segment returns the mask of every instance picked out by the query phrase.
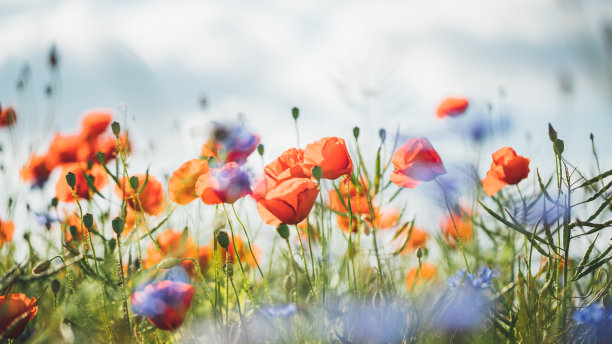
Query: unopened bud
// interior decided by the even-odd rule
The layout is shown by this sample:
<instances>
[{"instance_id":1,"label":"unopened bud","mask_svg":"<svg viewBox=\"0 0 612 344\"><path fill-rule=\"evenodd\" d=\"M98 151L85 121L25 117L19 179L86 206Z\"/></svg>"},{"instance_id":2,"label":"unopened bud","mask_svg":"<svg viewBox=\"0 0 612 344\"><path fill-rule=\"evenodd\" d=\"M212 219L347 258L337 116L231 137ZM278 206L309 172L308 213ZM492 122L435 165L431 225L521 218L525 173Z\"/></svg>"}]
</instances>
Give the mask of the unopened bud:
<instances>
[{"instance_id":1,"label":"unopened bud","mask_svg":"<svg viewBox=\"0 0 612 344\"><path fill-rule=\"evenodd\" d=\"M217 235L216 238L218 243L222 248L227 249L229 246L230 242L228 234L224 231L220 231Z\"/></svg>"},{"instance_id":2,"label":"unopened bud","mask_svg":"<svg viewBox=\"0 0 612 344\"><path fill-rule=\"evenodd\" d=\"M353 130L353 134L356 140L359 137L360 131L359 127L354 127Z\"/></svg>"},{"instance_id":3,"label":"unopened bud","mask_svg":"<svg viewBox=\"0 0 612 344\"><path fill-rule=\"evenodd\" d=\"M49 267L51 263L51 261L49 260L45 260L41 262L40 262L33 268L32 273L35 274L39 274L45 272Z\"/></svg>"},{"instance_id":4,"label":"unopened bud","mask_svg":"<svg viewBox=\"0 0 612 344\"><path fill-rule=\"evenodd\" d=\"M284 239L288 239L290 233L289 228L287 224L282 224L277 227L277 231L280 236Z\"/></svg>"},{"instance_id":5,"label":"unopened bud","mask_svg":"<svg viewBox=\"0 0 612 344\"><path fill-rule=\"evenodd\" d=\"M54 279L51 283L51 288L54 294L57 295L59 291L61 286L60 282L56 279Z\"/></svg>"},{"instance_id":6,"label":"unopened bud","mask_svg":"<svg viewBox=\"0 0 612 344\"><path fill-rule=\"evenodd\" d=\"M295 108L292 108L292 117L295 119L293 120L297 120L299 116L299 109L297 107L293 107Z\"/></svg>"},{"instance_id":7,"label":"unopened bud","mask_svg":"<svg viewBox=\"0 0 612 344\"><path fill-rule=\"evenodd\" d=\"M557 138L557 133L550 123L548 125L549 137L551 141L551 142L555 142Z\"/></svg>"},{"instance_id":8,"label":"unopened bud","mask_svg":"<svg viewBox=\"0 0 612 344\"><path fill-rule=\"evenodd\" d=\"M322 177L322 170L320 166L314 166L311 171L313 177L319 182Z\"/></svg>"},{"instance_id":9,"label":"unopened bud","mask_svg":"<svg viewBox=\"0 0 612 344\"><path fill-rule=\"evenodd\" d=\"M112 220L112 228L114 232L118 235L119 235L123 232L125 223L124 224L124 220L120 217L117 217Z\"/></svg>"},{"instance_id":10,"label":"unopened bud","mask_svg":"<svg viewBox=\"0 0 612 344\"><path fill-rule=\"evenodd\" d=\"M379 131L379 137L381 141L382 142L384 143L386 139L386 130L383 128L382 127Z\"/></svg>"},{"instance_id":11,"label":"unopened bud","mask_svg":"<svg viewBox=\"0 0 612 344\"><path fill-rule=\"evenodd\" d=\"M557 155L561 155L563 153L564 149L564 144L563 140L557 139L554 143L553 145L554 151Z\"/></svg>"},{"instance_id":12,"label":"unopened bud","mask_svg":"<svg viewBox=\"0 0 612 344\"><path fill-rule=\"evenodd\" d=\"M418 259L421 259L423 256L423 251L421 247L418 247L417 252L416 250L416 255Z\"/></svg>"},{"instance_id":13,"label":"unopened bud","mask_svg":"<svg viewBox=\"0 0 612 344\"><path fill-rule=\"evenodd\" d=\"M257 150L260 156L263 156L264 152L264 146L263 144L259 144L257 147Z\"/></svg>"},{"instance_id":14,"label":"unopened bud","mask_svg":"<svg viewBox=\"0 0 612 344\"><path fill-rule=\"evenodd\" d=\"M74 188L76 184L76 175L72 172L68 172L66 175L66 180L68 184L71 188Z\"/></svg>"},{"instance_id":15,"label":"unopened bud","mask_svg":"<svg viewBox=\"0 0 612 344\"><path fill-rule=\"evenodd\" d=\"M121 130L120 124L118 122L114 121L111 125L111 127L113 134L117 137L118 137Z\"/></svg>"},{"instance_id":16,"label":"unopened bud","mask_svg":"<svg viewBox=\"0 0 612 344\"><path fill-rule=\"evenodd\" d=\"M133 176L129 178L130 185L134 191L138 191L139 184L139 180L138 177L134 176Z\"/></svg>"},{"instance_id":17,"label":"unopened bud","mask_svg":"<svg viewBox=\"0 0 612 344\"><path fill-rule=\"evenodd\" d=\"M91 230L93 226L93 215L89 213L86 213L83 217L83 223L85 227L89 230Z\"/></svg>"}]
</instances>

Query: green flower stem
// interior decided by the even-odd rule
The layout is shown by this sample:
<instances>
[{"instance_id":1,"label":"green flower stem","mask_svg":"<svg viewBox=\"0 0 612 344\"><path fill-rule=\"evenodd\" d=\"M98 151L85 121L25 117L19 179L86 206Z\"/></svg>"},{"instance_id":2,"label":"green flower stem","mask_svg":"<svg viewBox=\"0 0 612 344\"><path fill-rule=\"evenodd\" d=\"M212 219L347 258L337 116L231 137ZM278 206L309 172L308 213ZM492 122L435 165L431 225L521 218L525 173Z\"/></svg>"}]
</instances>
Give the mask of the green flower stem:
<instances>
[{"instance_id":1,"label":"green flower stem","mask_svg":"<svg viewBox=\"0 0 612 344\"><path fill-rule=\"evenodd\" d=\"M312 293L315 298L316 298L316 296L309 274L306 260L305 256L305 252L298 225L296 224L295 226L298 238L300 243L302 254L302 258L304 265L305 273Z\"/></svg>"},{"instance_id":2,"label":"green flower stem","mask_svg":"<svg viewBox=\"0 0 612 344\"><path fill-rule=\"evenodd\" d=\"M232 209L235 216L242 228L245 234L250 252L254 260L260 274L264 282L264 284L268 298L270 304L272 304L272 299L269 290L267 281L262 271L255 255L253 251L251 242L247 231L245 226L236 212L234 204L232 204Z\"/></svg>"},{"instance_id":3,"label":"green flower stem","mask_svg":"<svg viewBox=\"0 0 612 344\"><path fill-rule=\"evenodd\" d=\"M231 220L227 211L224 202L223 205L223 209L227 219L230 229L232 242L232 246L234 250L235 256L239 263L240 269L242 274L244 287L246 290L250 300L254 303L254 299L249 288L245 272L244 273L244 268L235 244L235 240L234 236L233 227Z\"/></svg>"}]
</instances>

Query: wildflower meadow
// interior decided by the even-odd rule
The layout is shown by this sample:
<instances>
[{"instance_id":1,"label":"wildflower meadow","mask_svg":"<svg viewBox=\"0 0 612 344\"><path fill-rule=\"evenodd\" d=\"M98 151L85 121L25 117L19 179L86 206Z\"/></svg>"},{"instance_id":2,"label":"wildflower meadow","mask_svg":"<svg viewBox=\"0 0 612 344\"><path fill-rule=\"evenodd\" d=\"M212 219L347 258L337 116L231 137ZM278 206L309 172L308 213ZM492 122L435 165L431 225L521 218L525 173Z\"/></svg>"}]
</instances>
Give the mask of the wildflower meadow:
<instances>
[{"instance_id":1,"label":"wildflower meadow","mask_svg":"<svg viewBox=\"0 0 612 344\"><path fill-rule=\"evenodd\" d=\"M71 130L51 132L51 139L32 144L18 134L29 99L0 99L0 197L4 206L0 209L0 343L612 343L611 250L608 234L612 225L612 170L608 161L599 160L600 150L611 150L592 135L584 138L592 148L583 152L591 166L579 166L565 155L564 133L551 125L533 130L547 140L547 166L536 165L521 136L502 135L507 125L492 104L483 111L469 95L439 96L439 106L426 114L461 137L462 151L479 159L464 158L458 170L455 158L435 149L445 143L443 135L405 134L401 128L353 127L352 135L322 136L310 142L303 141L305 114L298 105L285 111L286 122L270 123L274 130L291 133L293 140L275 148L283 153L271 157L268 137L253 130L249 116L213 120L193 150L200 151L163 174L134 163L148 148L138 146L138 123L126 121L130 108L86 109L72 116ZM53 73L62 67L60 51L53 47L48 54L47 68ZM58 83L53 83L36 97L56 97ZM435 200L432 205L413 198L419 190ZM492 137L502 137L504 144L484 145ZM14 156L17 147L27 147L28 156ZM47 120L53 121L53 101L49 101ZM149 167L163 157L148 154ZM31 92L23 82L17 86L23 94Z\"/></svg>"}]
</instances>

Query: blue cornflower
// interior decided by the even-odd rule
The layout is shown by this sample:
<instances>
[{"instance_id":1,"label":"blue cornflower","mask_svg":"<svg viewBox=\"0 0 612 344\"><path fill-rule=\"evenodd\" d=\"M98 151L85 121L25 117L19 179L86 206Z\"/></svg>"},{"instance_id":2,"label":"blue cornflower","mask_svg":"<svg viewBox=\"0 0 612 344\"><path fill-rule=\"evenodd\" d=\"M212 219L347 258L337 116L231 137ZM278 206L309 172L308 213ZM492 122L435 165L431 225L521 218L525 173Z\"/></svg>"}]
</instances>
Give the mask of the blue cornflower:
<instances>
[{"instance_id":1,"label":"blue cornflower","mask_svg":"<svg viewBox=\"0 0 612 344\"><path fill-rule=\"evenodd\" d=\"M476 290L480 290L489 289L491 286L492 280L495 276L495 272L491 269L483 266L479 270L477 274L467 273L465 269L460 269L452 276L447 279L448 286L454 289L462 285L468 286Z\"/></svg>"},{"instance_id":2,"label":"blue cornflower","mask_svg":"<svg viewBox=\"0 0 612 344\"><path fill-rule=\"evenodd\" d=\"M575 335L582 338L585 342L599 342L608 339L612 336L612 309L606 310L602 304L593 304L589 306L575 311L572 317L578 326L575 328Z\"/></svg>"},{"instance_id":3,"label":"blue cornflower","mask_svg":"<svg viewBox=\"0 0 612 344\"><path fill-rule=\"evenodd\" d=\"M36 222L40 225L44 225L47 229L50 229L53 223L58 221L58 218L54 216L49 213L39 213L35 212L34 214Z\"/></svg>"}]
</instances>

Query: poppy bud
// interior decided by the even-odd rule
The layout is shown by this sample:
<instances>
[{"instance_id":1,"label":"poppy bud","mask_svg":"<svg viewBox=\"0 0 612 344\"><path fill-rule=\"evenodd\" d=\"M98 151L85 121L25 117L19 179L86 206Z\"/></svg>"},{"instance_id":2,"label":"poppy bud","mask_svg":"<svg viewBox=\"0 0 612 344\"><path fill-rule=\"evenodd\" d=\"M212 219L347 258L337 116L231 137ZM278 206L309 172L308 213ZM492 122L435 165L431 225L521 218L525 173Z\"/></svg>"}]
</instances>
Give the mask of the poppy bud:
<instances>
[{"instance_id":1,"label":"poppy bud","mask_svg":"<svg viewBox=\"0 0 612 344\"><path fill-rule=\"evenodd\" d=\"M322 174L322 170L320 166L314 166L311 171L313 177L318 181L322 178L323 172Z\"/></svg>"},{"instance_id":2,"label":"poppy bud","mask_svg":"<svg viewBox=\"0 0 612 344\"><path fill-rule=\"evenodd\" d=\"M423 256L423 252L421 247L418 247L417 252L416 250L416 255L418 259L421 259Z\"/></svg>"},{"instance_id":3,"label":"poppy bud","mask_svg":"<svg viewBox=\"0 0 612 344\"><path fill-rule=\"evenodd\" d=\"M564 149L564 144L563 140L558 139L556 140L555 140L553 145L554 151L557 155L561 155L563 153Z\"/></svg>"},{"instance_id":4,"label":"poppy bud","mask_svg":"<svg viewBox=\"0 0 612 344\"><path fill-rule=\"evenodd\" d=\"M112 228L114 232L118 235L119 235L123 232L125 223L123 219L119 217L117 217L112 220Z\"/></svg>"},{"instance_id":5,"label":"poppy bud","mask_svg":"<svg viewBox=\"0 0 612 344\"><path fill-rule=\"evenodd\" d=\"M49 260L45 260L40 262L33 268L32 273L35 274L40 274L46 271L49 267L51 263L51 261Z\"/></svg>"},{"instance_id":6,"label":"poppy bud","mask_svg":"<svg viewBox=\"0 0 612 344\"><path fill-rule=\"evenodd\" d=\"M386 139L386 130L383 128L382 127L379 131L379 137L382 143L384 143Z\"/></svg>"},{"instance_id":7,"label":"poppy bud","mask_svg":"<svg viewBox=\"0 0 612 344\"><path fill-rule=\"evenodd\" d=\"M56 208L58 204L58 200L55 196L51 201L51 207L52 207Z\"/></svg>"},{"instance_id":8,"label":"poppy bud","mask_svg":"<svg viewBox=\"0 0 612 344\"><path fill-rule=\"evenodd\" d=\"M57 295L59 291L61 286L60 282L56 279L54 279L51 283L51 288L54 294Z\"/></svg>"},{"instance_id":9,"label":"poppy bud","mask_svg":"<svg viewBox=\"0 0 612 344\"><path fill-rule=\"evenodd\" d=\"M277 231L280 236L284 239L288 239L290 232L289 233L289 228L287 224L282 224L277 227Z\"/></svg>"},{"instance_id":10,"label":"poppy bud","mask_svg":"<svg viewBox=\"0 0 612 344\"><path fill-rule=\"evenodd\" d=\"M591 141L592 140L593 141L594 140L594 136L593 133L590 133L589 137Z\"/></svg>"},{"instance_id":11,"label":"poppy bud","mask_svg":"<svg viewBox=\"0 0 612 344\"><path fill-rule=\"evenodd\" d=\"M360 131L359 127L354 127L353 130L353 134L356 140L359 136Z\"/></svg>"},{"instance_id":12,"label":"poppy bud","mask_svg":"<svg viewBox=\"0 0 612 344\"><path fill-rule=\"evenodd\" d=\"M76 175L72 172L70 172L66 174L66 180L69 186L74 189L74 188L76 184Z\"/></svg>"},{"instance_id":13,"label":"poppy bud","mask_svg":"<svg viewBox=\"0 0 612 344\"><path fill-rule=\"evenodd\" d=\"M229 247L230 241L229 243L229 238L226 232L225 231L221 231L216 235L217 241L222 248L226 249Z\"/></svg>"},{"instance_id":14,"label":"poppy bud","mask_svg":"<svg viewBox=\"0 0 612 344\"><path fill-rule=\"evenodd\" d=\"M83 223L85 227L89 230L92 229L93 225L93 215L89 213L86 213L83 217Z\"/></svg>"},{"instance_id":15,"label":"poppy bud","mask_svg":"<svg viewBox=\"0 0 612 344\"><path fill-rule=\"evenodd\" d=\"M258 152L260 156L263 156L264 152L264 146L263 144L259 144L257 147Z\"/></svg>"},{"instance_id":16,"label":"poppy bud","mask_svg":"<svg viewBox=\"0 0 612 344\"><path fill-rule=\"evenodd\" d=\"M105 153L101 152L98 152L96 155L97 159L100 164L104 164L106 160L106 158Z\"/></svg>"},{"instance_id":17,"label":"poppy bud","mask_svg":"<svg viewBox=\"0 0 612 344\"><path fill-rule=\"evenodd\" d=\"M295 108L292 108L292 115L295 121L296 120L297 120L299 116L299 109L297 107L293 107Z\"/></svg>"},{"instance_id":18,"label":"poppy bud","mask_svg":"<svg viewBox=\"0 0 612 344\"><path fill-rule=\"evenodd\" d=\"M129 181L131 186L133 190L137 192L138 190L139 185L139 181L138 177L134 176L132 176Z\"/></svg>"},{"instance_id":19,"label":"poppy bud","mask_svg":"<svg viewBox=\"0 0 612 344\"><path fill-rule=\"evenodd\" d=\"M49 54L49 63L51 67L52 68L56 68L58 63L58 58L57 49L55 44L53 44L50 49Z\"/></svg>"},{"instance_id":20,"label":"poppy bud","mask_svg":"<svg viewBox=\"0 0 612 344\"><path fill-rule=\"evenodd\" d=\"M71 226L70 225L69 230L73 238L76 237L77 237L78 231L76 226Z\"/></svg>"},{"instance_id":21,"label":"poppy bud","mask_svg":"<svg viewBox=\"0 0 612 344\"><path fill-rule=\"evenodd\" d=\"M163 269L170 269L176 266L181 263L182 259L170 257L163 259L158 265L158 268Z\"/></svg>"},{"instance_id":22,"label":"poppy bud","mask_svg":"<svg viewBox=\"0 0 612 344\"><path fill-rule=\"evenodd\" d=\"M121 130L120 125L118 122L114 121L111 125L111 127L113 134L117 137L118 137Z\"/></svg>"},{"instance_id":23,"label":"poppy bud","mask_svg":"<svg viewBox=\"0 0 612 344\"><path fill-rule=\"evenodd\" d=\"M108 241L108 253L112 254L114 251L117 245L117 240L113 238Z\"/></svg>"},{"instance_id":24,"label":"poppy bud","mask_svg":"<svg viewBox=\"0 0 612 344\"><path fill-rule=\"evenodd\" d=\"M552 142L555 142L557 138L557 133L550 123L548 125L549 137Z\"/></svg>"}]
</instances>

